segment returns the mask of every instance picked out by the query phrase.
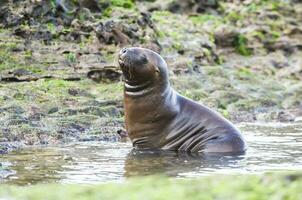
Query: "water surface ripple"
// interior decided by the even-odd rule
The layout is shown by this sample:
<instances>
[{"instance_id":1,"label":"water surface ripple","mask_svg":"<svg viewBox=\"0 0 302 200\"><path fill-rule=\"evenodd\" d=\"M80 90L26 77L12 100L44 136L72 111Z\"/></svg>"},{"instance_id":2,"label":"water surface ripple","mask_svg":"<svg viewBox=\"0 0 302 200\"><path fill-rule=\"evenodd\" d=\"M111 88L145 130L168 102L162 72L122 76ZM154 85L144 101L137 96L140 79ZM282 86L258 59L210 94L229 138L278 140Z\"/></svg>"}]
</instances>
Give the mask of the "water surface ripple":
<instances>
[{"instance_id":1,"label":"water surface ripple","mask_svg":"<svg viewBox=\"0 0 302 200\"><path fill-rule=\"evenodd\" d=\"M115 181L122 181L128 177L144 175L163 174L168 176L184 178L189 177L197 177L212 174L235 174L260 173L272 171L295 170L302 170L302 123L298 124L240 124L239 127L242 131L247 141L249 148L245 155L235 156L225 156L221 157L213 156L208 156L198 157L186 154L177 154L173 152L152 152L144 153L131 151L132 147L130 142L95 142L79 143L53 147L32 147L23 149L0 156L0 161L5 168L0 170L10 172L9 176L0 178L0 183L24 185L29 184L58 182L63 183L95 183Z\"/></svg>"}]
</instances>

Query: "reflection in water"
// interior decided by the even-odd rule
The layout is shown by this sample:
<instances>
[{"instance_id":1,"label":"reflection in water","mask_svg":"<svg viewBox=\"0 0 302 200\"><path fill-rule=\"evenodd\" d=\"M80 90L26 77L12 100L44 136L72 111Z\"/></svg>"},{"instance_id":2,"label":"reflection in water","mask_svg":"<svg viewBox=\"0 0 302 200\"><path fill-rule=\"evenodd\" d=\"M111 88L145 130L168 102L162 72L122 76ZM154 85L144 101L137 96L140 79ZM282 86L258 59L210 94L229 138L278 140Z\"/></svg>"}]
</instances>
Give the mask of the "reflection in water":
<instances>
[{"instance_id":1,"label":"reflection in water","mask_svg":"<svg viewBox=\"0 0 302 200\"><path fill-rule=\"evenodd\" d=\"M266 171L298 169L302 169L302 124L282 124L264 125L246 124L239 126L248 142L249 148L245 155L229 156L208 156L184 154L178 154L174 152L151 152L131 151L132 147L129 142L109 142L81 143L68 145L57 147L38 147L28 148L18 151L12 152L6 155L0 155L0 163L5 163L5 169L0 167L0 174L9 171L14 173L0 182L23 185L29 184L59 182L62 183L96 183L112 181L121 181L126 177L142 175L164 174L168 176L177 177L196 177L211 174L250 173L262 173Z\"/></svg>"},{"instance_id":2,"label":"reflection in water","mask_svg":"<svg viewBox=\"0 0 302 200\"><path fill-rule=\"evenodd\" d=\"M228 166L239 167L236 163L240 160L244 159L244 155L225 155L195 154L191 154L183 152L179 153L172 152L158 151L142 151L132 150L128 155L126 159L125 166L125 177L138 176L154 174L163 174L168 176L179 177L183 175L181 174L199 171L201 169L204 171L200 175L206 174L206 169L220 169L228 167Z\"/></svg>"}]
</instances>

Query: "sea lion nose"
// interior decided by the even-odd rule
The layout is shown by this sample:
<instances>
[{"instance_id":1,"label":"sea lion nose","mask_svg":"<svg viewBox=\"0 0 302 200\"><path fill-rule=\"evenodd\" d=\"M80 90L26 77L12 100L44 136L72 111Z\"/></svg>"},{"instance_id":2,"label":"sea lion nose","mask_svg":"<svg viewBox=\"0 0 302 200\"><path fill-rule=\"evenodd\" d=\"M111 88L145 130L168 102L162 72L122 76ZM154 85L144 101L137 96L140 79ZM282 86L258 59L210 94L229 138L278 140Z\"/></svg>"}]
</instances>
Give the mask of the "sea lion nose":
<instances>
[{"instance_id":1,"label":"sea lion nose","mask_svg":"<svg viewBox=\"0 0 302 200\"><path fill-rule=\"evenodd\" d=\"M119 56L121 56L126 53L127 53L128 49L127 51L127 48L124 48L120 51Z\"/></svg>"}]
</instances>

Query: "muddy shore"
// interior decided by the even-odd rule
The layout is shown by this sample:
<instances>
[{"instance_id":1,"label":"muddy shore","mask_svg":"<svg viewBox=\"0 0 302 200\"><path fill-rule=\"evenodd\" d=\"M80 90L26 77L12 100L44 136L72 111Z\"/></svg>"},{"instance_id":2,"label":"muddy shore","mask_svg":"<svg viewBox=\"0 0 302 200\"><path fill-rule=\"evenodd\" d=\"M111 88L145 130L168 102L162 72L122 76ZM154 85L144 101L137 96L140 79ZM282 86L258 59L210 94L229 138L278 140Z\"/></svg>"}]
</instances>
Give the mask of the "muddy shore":
<instances>
[{"instance_id":1,"label":"muddy shore","mask_svg":"<svg viewBox=\"0 0 302 200\"><path fill-rule=\"evenodd\" d=\"M0 154L24 145L42 145L57 144L75 141L95 141L102 140L115 141L120 139L119 133L123 128L123 87L121 73L116 61L116 54L123 46L143 46L158 52L166 59L170 70L170 79L174 88L184 95L210 107L236 123L245 122L302 122L302 1L243 1L237 2L219 1L196 1L193 5L187 1L138 1L124 0L98 1L90 0L66 1L6 0L0 4Z\"/></svg>"}]
</instances>

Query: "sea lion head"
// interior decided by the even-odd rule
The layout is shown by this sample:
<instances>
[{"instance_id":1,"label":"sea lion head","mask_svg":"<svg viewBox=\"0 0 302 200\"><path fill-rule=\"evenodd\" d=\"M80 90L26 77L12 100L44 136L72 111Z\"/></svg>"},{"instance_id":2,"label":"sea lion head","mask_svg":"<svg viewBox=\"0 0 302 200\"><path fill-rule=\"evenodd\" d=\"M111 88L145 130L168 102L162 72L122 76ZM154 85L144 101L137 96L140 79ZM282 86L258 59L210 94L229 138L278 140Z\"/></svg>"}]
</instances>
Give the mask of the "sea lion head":
<instances>
[{"instance_id":1,"label":"sea lion head","mask_svg":"<svg viewBox=\"0 0 302 200\"><path fill-rule=\"evenodd\" d=\"M157 81L164 82L168 80L167 65L163 58L160 55L153 51L148 49L137 47L133 47L129 48L124 48L119 52L118 61L124 76L125 82L128 83L134 83L153 82Z\"/></svg>"}]
</instances>

